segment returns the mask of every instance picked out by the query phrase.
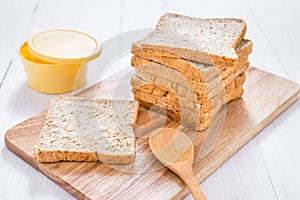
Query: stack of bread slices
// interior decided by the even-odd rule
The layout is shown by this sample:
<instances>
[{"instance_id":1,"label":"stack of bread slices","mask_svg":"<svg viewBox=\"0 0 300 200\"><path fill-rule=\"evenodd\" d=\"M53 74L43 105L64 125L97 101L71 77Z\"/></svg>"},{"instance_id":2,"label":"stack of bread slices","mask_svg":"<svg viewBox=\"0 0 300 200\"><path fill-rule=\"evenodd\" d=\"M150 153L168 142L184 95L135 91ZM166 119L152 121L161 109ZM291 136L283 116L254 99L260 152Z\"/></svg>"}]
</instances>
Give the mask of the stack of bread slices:
<instances>
[{"instance_id":1,"label":"stack of bread slices","mask_svg":"<svg viewBox=\"0 0 300 200\"><path fill-rule=\"evenodd\" d=\"M249 65L248 57L252 50L252 41L243 38L246 32L246 24L243 20L230 18L212 19L193 18L186 16L175 14L165 14L159 20L156 26L156 30L141 40L133 43L131 52L134 54L131 61L132 66L136 69L131 79L132 90L134 94L134 98L139 101L141 106L148 108L154 107L159 108L158 111L164 112L173 119L182 123L182 125L201 131L206 130L210 125L214 116L218 113L221 107L225 104L242 96L243 92L243 85L246 78L245 71Z\"/></svg>"}]
</instances>

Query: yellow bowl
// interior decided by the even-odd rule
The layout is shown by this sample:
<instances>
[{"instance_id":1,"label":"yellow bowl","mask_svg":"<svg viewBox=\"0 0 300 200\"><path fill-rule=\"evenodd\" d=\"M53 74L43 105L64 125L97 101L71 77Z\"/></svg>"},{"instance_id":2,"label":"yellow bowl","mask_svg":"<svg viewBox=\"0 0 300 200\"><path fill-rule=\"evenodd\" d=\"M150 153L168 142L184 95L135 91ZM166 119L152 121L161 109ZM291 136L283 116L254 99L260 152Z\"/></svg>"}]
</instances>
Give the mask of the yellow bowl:
<instances>
[{"instance_id":1,"label":"yellow bowl","mask_svg":"<svg viewBox=\"0 0 300 200\"><path fill-rule=\"evenodd\" d=\"M79 64L62 64L50 63L39 59L30 54L28 47L27 42L21 46L19 53L22 59L29 85L35 90L43 93L52 94L57 94L70 92L79 88L86 83L87 71L87 63Z\"/></svg>"}]
</instances>

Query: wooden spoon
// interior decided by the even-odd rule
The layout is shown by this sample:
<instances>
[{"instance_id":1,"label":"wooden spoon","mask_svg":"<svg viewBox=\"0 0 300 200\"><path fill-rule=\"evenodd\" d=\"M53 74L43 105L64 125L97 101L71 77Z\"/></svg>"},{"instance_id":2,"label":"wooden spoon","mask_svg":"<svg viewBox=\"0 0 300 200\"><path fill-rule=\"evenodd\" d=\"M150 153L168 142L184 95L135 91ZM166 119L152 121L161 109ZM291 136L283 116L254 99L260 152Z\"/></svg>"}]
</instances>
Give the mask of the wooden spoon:
<instances>
[{"instance_id":1,"label":"wooden spoon","mask_svg":"<svg viewBox=\"0 0 300 200\"><path fill-rule=\"evenodd\" d=\"M157 132L151 135L149 139L149 144L152 151L158 160L179 176L185 183L188 187L190 189L191 193L195 200L207 200L203 192L199 186L194 176L193 171L194 147L192 142L190 138L184 133L176 129L166 128L162 128L157 134Z\"/></svg>"}]
</instances>

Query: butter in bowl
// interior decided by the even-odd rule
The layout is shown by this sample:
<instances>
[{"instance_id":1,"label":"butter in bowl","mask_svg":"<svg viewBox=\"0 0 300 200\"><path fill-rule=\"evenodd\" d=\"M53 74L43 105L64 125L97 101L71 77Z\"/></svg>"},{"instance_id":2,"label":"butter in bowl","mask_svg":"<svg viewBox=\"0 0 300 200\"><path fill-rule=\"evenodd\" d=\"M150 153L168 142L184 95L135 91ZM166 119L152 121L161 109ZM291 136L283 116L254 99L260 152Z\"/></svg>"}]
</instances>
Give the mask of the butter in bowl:
<instances>
[{"instance_id":1,"label":"butter in bowl","mask_svg":"<svg viewBox=\"0 0 300 200\"><path fill-rule=\"evenodd\" d=\"M34 35L20 47L19 53L22 59L29 85L35 90L43 93L52 94L58 94L70 92L81 87L86 83L88 62L98 57L101 53L101 47L95 38L88 34L74 30L55 29L57 30L49 30L38 33Z\"/></svg>"}]
</instances>

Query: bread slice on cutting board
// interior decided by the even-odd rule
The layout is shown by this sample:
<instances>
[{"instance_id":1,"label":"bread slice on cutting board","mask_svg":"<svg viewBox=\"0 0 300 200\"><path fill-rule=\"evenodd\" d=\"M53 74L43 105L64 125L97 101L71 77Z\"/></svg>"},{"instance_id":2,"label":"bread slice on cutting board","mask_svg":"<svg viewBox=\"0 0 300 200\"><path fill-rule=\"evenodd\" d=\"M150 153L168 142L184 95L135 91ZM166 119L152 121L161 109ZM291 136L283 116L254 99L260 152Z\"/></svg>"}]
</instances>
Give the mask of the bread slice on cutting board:
<instances>
[{"instance_id":1,"label":"bread slice on cutting board","mask_svg":"<svg viewBox=\"0 0 300 200\"><path fill-rule=\"evenodd\" d=\"M37 161L42 162L73 161L100 161L109 164L128 164L134 161L135 157L135 136L133 130L137 116L139 104L135 101L119 100L111 100L76 97L59 97L53 99L48 107L46 119L43 127L34 149Z\"/></svg>"}]
</instances>

